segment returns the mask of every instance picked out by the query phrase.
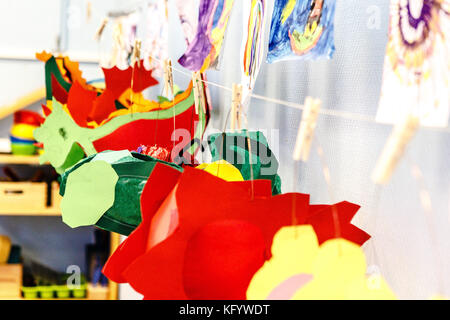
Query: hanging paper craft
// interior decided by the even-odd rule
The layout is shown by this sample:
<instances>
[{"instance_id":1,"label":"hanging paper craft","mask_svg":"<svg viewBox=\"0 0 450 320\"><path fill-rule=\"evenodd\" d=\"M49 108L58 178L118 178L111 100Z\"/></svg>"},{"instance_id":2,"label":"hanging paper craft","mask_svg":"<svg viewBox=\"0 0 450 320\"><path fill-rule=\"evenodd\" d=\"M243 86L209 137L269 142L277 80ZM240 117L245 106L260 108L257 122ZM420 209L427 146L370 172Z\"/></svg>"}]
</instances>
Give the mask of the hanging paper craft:
<instances>
[{"instance_id":1,"label":"hanging paper craft","mask_svg":"<svg viewBox=\"0 0 450 320\"><path fill-rule=\"evenodd\" d=\"M200 0L197 30L194 40L191 42L183 56L178 61L181 65L190 70L195 71L203 71L209 68L213 68L217 66L219 56L221 52L223 42L229 18L235 0Z\"/></svg>"},{"instance_id":2,"label":"hanging paper craft","mask_svg":"<svg viewBox=\"0 0 450 320\"><path fill-rule=\"evenodd\" d=\"M428 0L391 0L389 40L387 45L380 102L376 119L381 122L394 124L400 122L410 114L419 117L422 125L442 127L446 127L448 123L450 106L449 85L450 37L447 32L450 28L450 5L448 1Z\"/></svg>"},{"instance_id":3,"label":"hanging paper craft","mask_svg":"<svg viewBox=\"0 0 450 320\"><path fill-rule=\"evenodd\" d=\"M160 185L168 182L153 179L152 172L157 162L174 170L181 171L181 167L144 155L125 150L123 151L106 151L84 159L62 174L60 192L63 197L61 206L63 221L73 228L83 225L95 225L103 229L125 235L129 235L141 222L140 195L146 182Z\"/></svg>"},{"instance_id":4,"label":"hanging paper craft","mask_svg":"<svg viewBox=\"0 0 450 320\"><path fill-rule=\"evenodd\" d=\"M243 40L241 52L241 62L242 78L241 83L244 87L245 91L243 101L246 101L247 94L253 89L255 80L258 75L261 65L264 47L264 34L266 17L265 0L252 0L243 2L244 9L243 12L244 21L243 26Z\"/></svg>"},{"instance_id":5,"label":"hanging paper craft","mask_svg":"<svg viewBox=\"0 0 450 320\"><path fill-rule=\"evenodd\" d=\"M213 161L224 159L238 169L241 173L245 180L256 179L267 179L272 181L272 193L275 195L281 193L281 179L277 173L279 164L275 156L268 146L267 140L261 132L249 132L245 129L240 132L227 133L221 134L220 133L209 135L208 141ZM250 142L251 156L250 156L247 136L250 136ZM249 162L251 158L252 163ZM253 177L251 173L253 170Z\"/></svg>"},{"instance_id":6,"label":"hanging paper craft","mask_svg":"<svg viewBox=\"0 0 450 320\"><path fill-rule=\"evenodd\" d=\"M375 278L365 276L366 266L364 253L359 246L344 239L332 239L327 241L320 246L313 228L309 225L285 227L279 230L274 237L272 247L272 258L265 262L264 266L258 270L252 279L247 291L247 299L252 300L327 299L395 299L394 295L384 280L379 276Z\"/></svg>"},{"instance_id":7,"label":"hanging paper craft","mask_svg":"<svg viewBox=\"0 0 450 320\"><path fill-rule=\"evenodd\" d=\"M152 183L147 183L144 188L141 198L142 222L120 246L109 260L104 272L106 272L109 278L121 283L127 282L122 273L130 263L147 251L147 243L152 246L166 238L176 225L177 206L175 197L176 187L175 185L178 181L180 172L173 170L157 162L151 176ZM235 172L232 168L236 169L222 160L220 163L220 170L217 170L217 163L200 165L196 169L204 170L227 181L244 181L239 172ZM168 215L163 215L166 213L171 213ZM152 230L149 229L152 224Z\"/></svg>"},{"instance_id":8,"label":"hanging paper craft","mask_svg":"<svg viewBox=\"0 0 450 320\"><path fill-rule=\"evenodd\" d=\"M118 179L118 175L109 163L105 161L96 161L87 163L74 172L68 177L64 177L67 179L65 191L68 194L61 200L62 221L73 228L81 226L95 225L101 217L101 216L112 207L115 200L115 196L114 192Z\"/></svg>"},{"instance_id":9,"label":"hanging paper craft","mask_svg":"<svg viewBox=\"0 0 450 320\"><path fill-rule=\"evenodd\" d=\"M131 66L124 70L114 67L109 69L102 68L105 78L105 89L99 88L86 84L86 80L82 77L77 64L72 62L66 57L56 58L53 56L44 52L36 55L38 59L45 62L45 70L47 109L52 110L51 102L53 98L64 105L67 104L67 111L81 127L88 127L97 126L107 119L110 114L118 109L129 109L133 106L133 102L129 99L134 96L135 100L139 100L141 92L145 89L158 83L152 76L152 71L144 68L142 61L140 63L136 62L133 69ZM47 110L46 115L51 112Z\"/></svg>"},{"instance_id":10,"label":"hanging paper craft","mask_svg":"<svg viewBox=\"0 0 450 320\"><path fill-rule=\"evenodd\" d=\"M106 88L102 90L86 88L76 82L72 84L63 78L54 58L50 57L46 63L46 70L47 78L53 76L57 79L57 83L68 90L67 105L62 105L53 97L53 103L48 103L52 108L45 108L47 117L43 125L34 132L36 140L44 144L44 154L41 161L49 161L60 173L80 160L84 153L90 155L106 150L135 150L141 145L151 146L156 145L167 150L171 156L170 161L185 162L192 162L209 119L209 106L195 113L195 102L191 83L186 91L180 93L171 101L165 101L161 103L149 101L139 97L138 93L156 82L151 76L151 71L146 71L142 64L134 69L120 70L116 68L104 69L106 82ZM180 129L190 134L189 138L183 134L182 139L176 135L172 138L175 129ZM50 84L49 94L53 96L54 87ZM206 90L201 83L200 90ZM135 98L130 100L131 95Z\"/></svg>"},{"instance_id":11,"label":"hanging paper craft","mask_svg":"<svg viewBox=\"0 0 450 320\"><path fill-rule=\"evenodd\" d=\"M127 239L108 261L102 272L115 281L128 282L148 299L244 299L247 287L253 275L269 257L266 253L270 247L273 236L280 227L292 224L292 202L296 201L295 214L301 224L310 223L318 234L327 237L328 224L334 224L331 212L308 208L309 196L300 194L288 194L272 197L270 181L262 180L235 182L227 182L202 170L186 167L176 188L155 214L153 194L158 193L156 184L147 184L141 197L143 222ZM336 205L343 237L360 244L364 243L370 236L349 223L359 207L346 202ZM147 196L150 200L150 211L146 210ZM158 166L156 166L153 174L157 174Z\"/></svg>"},{"instance_id":12,"label":"hanging paper craft","mask_svg":"<svg viewBox=\"0 0 450 320\"><path fill-rule=\"evenodd\" d=\"M302 59L331 58L335 50L334 43L334 16L336 0L276 0L272 17L269 42L269 49L266 62L271 63L282 60L299 58Z\"/></svg>"}]
</instances>

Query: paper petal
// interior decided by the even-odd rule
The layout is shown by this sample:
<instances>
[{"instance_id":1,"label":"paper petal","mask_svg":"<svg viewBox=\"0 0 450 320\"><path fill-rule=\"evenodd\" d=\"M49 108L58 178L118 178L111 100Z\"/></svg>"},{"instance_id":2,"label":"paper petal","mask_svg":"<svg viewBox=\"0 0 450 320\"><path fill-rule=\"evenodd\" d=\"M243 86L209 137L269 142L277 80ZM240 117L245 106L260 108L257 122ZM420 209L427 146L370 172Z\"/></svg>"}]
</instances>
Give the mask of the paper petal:
<instances>
[{"instance_id":1,"label":"paper petal","mask_svg":"<svg viewBox=\"0 0 450 320\"><path fill-rule=\"evenodd\" d=\"M86 164L80 167L68 177L65 193L61 203L62 216L64 222L73 228L95 224L100 218L114 203L115 191L115 187L118 180L118 176L110 164L104 161L94 161Z\"/></svg>"}]
</instances>

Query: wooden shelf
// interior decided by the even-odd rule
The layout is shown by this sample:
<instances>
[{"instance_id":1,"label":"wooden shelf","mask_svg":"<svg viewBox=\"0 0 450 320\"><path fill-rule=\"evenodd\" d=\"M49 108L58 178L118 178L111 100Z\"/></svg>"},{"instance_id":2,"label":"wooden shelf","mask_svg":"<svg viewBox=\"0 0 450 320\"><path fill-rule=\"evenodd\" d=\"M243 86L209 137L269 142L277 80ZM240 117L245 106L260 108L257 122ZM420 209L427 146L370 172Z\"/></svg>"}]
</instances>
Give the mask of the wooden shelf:
<instances>
[{"instance_id":1,"label":"wooden shelf","mask_svg":"<svg viewBox=\"0 0 450 320\"><path fill-rule=\"evenodd\" d=\"M59 194L59 187L56 182L52 184L52 207L45 207L45 200L46 188L45 183L17 182L0 182L0 216L26 216L33 217L56 216L61 216L60 203L62 198ZM4 153L0 153L0 164L36 165L40 165L38 155L28 156L20 156ZM91 296L105 296L110 300L114 300L118 299L118 284L109 280L108 288L87 288L91 290ZM110 232L111 243L110 248L110 254L113 253L120 243L120 234ZM32 300L19 297L1 297L2 300ZM50 300L89 300L89 297L81 299L74 298L66 299L59 299L55 298ZM46 300L44 299L33 299L36 300Z\"/></svg>"},{"instance_id":2,"label":"wooden shelf","mask_svg":"<svg viewBox=\"0 0 450 320\"><path fill-rule=\"evenodd\" d=\"M60 210L60 205L62 197L59 194L59 185L55 182L52 183L52 193L51 206L46 205L47 184L44 182L0 182L0 215L15 216L56 216L61 215Z\"/></svg>"},{"instance_id":3,"label":"wooden shelf","mask_svg":"<svg viewBox=\"0 0 450 320\"><path fill-rule=\"evenodd\" d=\"M112 286L102 287L96 287L89 283L87 287L86 296L85 298L56 298L58 297L50 298L28 298L13 296L0 297L2 301L3 300L60 300L110 300L112 294L116 288Z\"/></svg>"},{"instance_id":4,"label":"wooden shelf","mask_svg":"<svg viewBox=\"0 0 450 320\"><path fill-rule=\"evenodd\" d=\"M86 298L49 298L51 299L39 298L27 299L20 296L0 296L0 300L118 300L118 284L112 281L108 281L108 287L102 287L94 286L89 283L87 287L87 291ZM110 232L110 254L112 254L117 248L120 243L120 234ZM7 268L14 268L15 265L3 265ZM20 281L23 275L20 272ZM4 272L2 272L3 276L5 277ZM21 287L21 280L20 285Z\"/></svg>"},{"instance_id":5,"label":"wooden shelf","mask_svg":"<svg viewBox=\"0 0 450 320\"><path fill-rule=\"evenodd\" d=\"M10 154L0 153L0 164L19 164L36 165L40 165L39 160L39 156L37 155L26 156L20 155L14 155Z\"/></svg>"}]
</instances>

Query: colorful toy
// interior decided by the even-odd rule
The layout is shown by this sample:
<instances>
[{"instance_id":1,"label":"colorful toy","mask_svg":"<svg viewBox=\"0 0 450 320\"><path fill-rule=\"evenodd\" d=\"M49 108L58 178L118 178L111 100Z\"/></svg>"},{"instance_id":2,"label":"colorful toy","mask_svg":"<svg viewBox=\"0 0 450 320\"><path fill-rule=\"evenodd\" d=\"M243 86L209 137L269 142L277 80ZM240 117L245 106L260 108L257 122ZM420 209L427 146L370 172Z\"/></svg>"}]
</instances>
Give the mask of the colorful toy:
<instances>
[{"instance_id":1,"label":"colorful toy","mask_svg":"<svg viewBox=\"0 0 450 320\"><path fill-rule=\"evenodd\" d=\"M14 112L14 122L10 132L11 150L13 154L18 155L31 155L35 154L37 149L35 145L36 142L33 135L34 130L40 126L44 122L44 118L35 112L26 110Z\"/></svg>"}]
</instances>

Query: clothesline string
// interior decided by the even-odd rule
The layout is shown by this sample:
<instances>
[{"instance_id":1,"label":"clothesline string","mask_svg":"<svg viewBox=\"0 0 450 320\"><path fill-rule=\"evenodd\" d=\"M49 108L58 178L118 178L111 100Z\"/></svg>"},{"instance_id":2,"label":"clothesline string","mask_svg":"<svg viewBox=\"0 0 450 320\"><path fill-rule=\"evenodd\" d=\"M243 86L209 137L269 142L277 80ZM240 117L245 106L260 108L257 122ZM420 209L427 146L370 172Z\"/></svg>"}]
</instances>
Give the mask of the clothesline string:
<instances>
[{"instance_id":1,"label":"clothesline string","mask_svg":"<svg viewBox=\"0 0 450 320\"><path fill-rule=\"evenodd\" d=\"M319 111L319 114L341 118L349 120L369 122L371 123L385 125L392 125L389 124L378 122L372 116L345 111L329 109L325 109L321 108ZM268 97L252 93L250 93L250 97L260 100L280 105L302 110L304 109L304 105L296 103ZM208 85L214 86L227 91L232 92L232 89L223 85L213 82L204 80L203 78L198 80ZM421 126L422 129L441 132L450 133L450 127L441 128L437 127ZM179 69L172 66L172 70L182 74L190 78L193 77L191 73ZM150 56L149 57L153 60L163 63L163 60Z\"/></svg>"}]
</instances>

